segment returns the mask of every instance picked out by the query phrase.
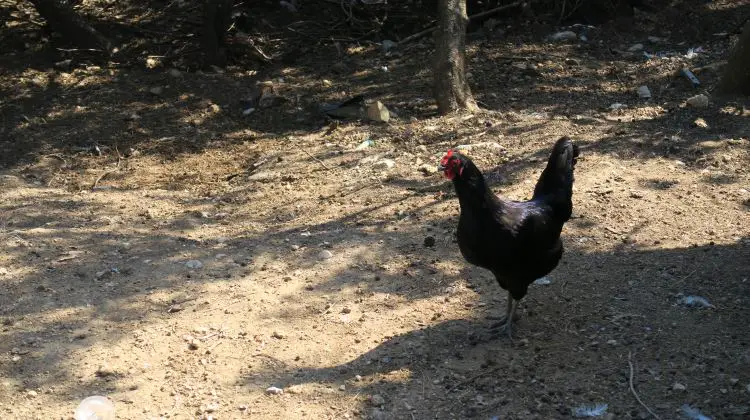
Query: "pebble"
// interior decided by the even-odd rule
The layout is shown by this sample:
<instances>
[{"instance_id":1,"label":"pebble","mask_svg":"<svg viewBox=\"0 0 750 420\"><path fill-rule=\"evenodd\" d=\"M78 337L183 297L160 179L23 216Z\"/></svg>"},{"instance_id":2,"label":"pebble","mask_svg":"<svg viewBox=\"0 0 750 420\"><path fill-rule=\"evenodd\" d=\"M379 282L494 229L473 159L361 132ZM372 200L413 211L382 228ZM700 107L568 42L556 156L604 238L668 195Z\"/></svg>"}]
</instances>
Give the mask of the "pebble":
<instances>
[{"instance_id":1,"label":"pebble","mask_svg":"<svg viewBox=\"0 0 750 420\"><path fill-rule=\"evenodd\" d=\"M185 263L185 265L186 267L192 269L198 269L202 268L203 264L201 261L197 260L190 260Z\"/></svg>"},{"instance_id":2,"label":"pebble","mask_svg":"<svg viewBox=\"0 0 750 420\"><path fill-rule=\"evenodd\" d=\"M347 307L344 307L341 311L341 313L346 314L347 314L351 313L351 309Z\"/></svg>"},{"instance_id":3,"label":"pebble","mask_svg":"<svg viewBox=\"0 0 750 420\"><path fill-rule=\"evenodd\" d=\"M362 381L362 376L360 375L355 375L355 381L358 382Z\"/></svg>"},{"instance_id":4,"label":"pebble","mask_svg":"<svg viewBox=\"0 0 750 420\"><path fill-rule=\"evenodd\" d=\"M393 168L396 164L394 160L388 159L383 159L373 164L373 167L376 168L389 169Z\"/></svg>"},{"instance_id":5,"label":"pebble","mask_svg":"<svg viewBox=\"0 0 750 420\"><path fill-rule=\"evenodd\" d=\"M561 31L563 32L558 32L550 36L549 39L553 41L568 41L575 40L578 38L576 33L572 31Z\"/></svg>"},{"instance_id":6,"label":"pebble","mask_svg":"<svg viewBox=\"0 0 750 420\"><path fill-rule=\"evenodd\" d=\"M673 390L678 391L684 391L687 389L686 385L679 383L674 383L672 387Z\"/></svg>"},{"instance_id":7,"label":"pebble","mask_svg":"<svg viewBox=\"0 0 750 420\"><path fill-rule=\"evenodd\" d=\"M708 128L708 125L704 118L698 118L693 122L694 126L701 128Z\"/></svg>"},{"instance_id":8,"label":"pebble","mask_svg":"<svg viewBox=\"0 0 750 420\"><path fill-rule=\"evenodd\" d=\"M640 86L637 90L638 96L644 99L646 99L651 98L651 94L650 90L647 86L643 85L644 86Z\"/></svg>"},{"instance_id":9,"label":"pebble","mask_svg":"<svg viewBox=\"0 0 750 420\"><path fill-rule=\"evenodd\" d=\"M188 342L188 348L191 350L196 350L199 348L200 344L200 343L197 339L193 338L191 338Z\"/></svg>"},{"instance_id":10,"label":"pebble","mask_svg":"<svg viewBox=\"0 0 750 420\"><path fill-rule=\"evenodd\" d=\"M323 260L327 260L333 257L333 255L331 251L327 250L323 250L318 253L318 255L319 259Z\"/></svg>"},{"instance_id":11,"label":"pebble","mask_svg":"<svg viewBox=\"0 0 750 420\"><path fill-rule=\"evenodd\" d=\"M427 164L423 164L417 169L425 175L429 175L437 173L437 167L434 165Z\"/></svg>"},{"instance_id":12,"label":"pebble","mask_svg":"<svg viewBox=\"0 0 750 420\"><path fill-rule=\"evenodd\" d=\"M283 394L284 390L280 388L273 386L271 386L265 390L266 393L272 395L278 395Z\"/></svg>"},{"instance_id":13,"label":"pebble","mask_svg":"<svg viewBox=\"0 0 750 420\"><path fill-rule=\"evenodd\" d=\"M644 45L640 43L632 45L628 50L630 52L635 52L643 50L644 46Z\"/></svg>"},{"instance_id":14,"label":"pebble","mask_svg":"<svg viewBox=\"0 0 750 420\"><path fill-rule=\"evenodd\" d=\"M36 391L32 390L28 390L27 393L28 396L31 397L35 397L39 394Z\"/></svg>"},{"instance_id":15,"label":"pebble","mask_svg":"<svg viewBox=\"0 0 750 420\"><path fill-rule=\"evenodd\" d=\"M181 76L181 72L177 69L175 68L173 68L169 70L169 74L173 77L179 77Z\"/></svg>"},{"instance_id":16,"label":"pebble","mask_svg":"<svg viewBox=\"0 0 750 420\"><path fill-rule=\"evenodd\" d=\"M153 87L149 89L149 92L154 95L159 95L163 93L163 89L164 88L156 86L158 87Z\"/></svg>"},{"instance_id":17,"label":"pebble","mask_svg":"<svg viewBox=\"0 0 750 420\"><path fill-rule=\"evenodd\" d=\"M383 51L383 52L387 52L392 49L399 45L395 42L387 39L382 41L381 47Z\"/></svg>"},{"instance_id":18,"label":"pebble","mask_svg":"<svg viewBox=\"0 0 750 420\"><path fill-rule=\"evenodd\" d=\"M283 339L287 336L282 332L278 331L274 331L272 334L272 337L278 339Z\"/></svg>"},{"instance_id":19,"label":"pebble","mask_svg":"<svg viewBox=\"0 0 750 420\"><path fill-rule=\"evenodd\" d=\"M339 390L342 391L346 391L346 386L342 384L342 385L339 386Z\"/></svg>"},{"instance_id":20,"label":"pebble","mask_svg":"<svg viewBox=\"0 0 750 420\"><path fill-rule=\"evenodd\" d=\"M433 247L436 243L436 241L434 237L432 236L426 236L423 243L425 247Z\"/></svg>"},{"instance_id":21,"label":"pebble","mask_svg":"<svg viewBox=\"0 0 750 420\"><path fill-rule=\"evenodd\" d=\"M611 110L617 110L627 108L627 106L626 104L618 103L614 103L609 106L610 111Z\"/></svg>"},{"instance_id":22,"label":"pebble","mask_svg":"<svg viewBox=\"0 0 750 420\"><path fill-rule=\"evenodd\" d=\"M704 108L708 106L709 104L709 99L706 95L702 94L701 94L693 96L687 99L687 104L693 107L700 108Z\"/></svg>"}]
</instances>

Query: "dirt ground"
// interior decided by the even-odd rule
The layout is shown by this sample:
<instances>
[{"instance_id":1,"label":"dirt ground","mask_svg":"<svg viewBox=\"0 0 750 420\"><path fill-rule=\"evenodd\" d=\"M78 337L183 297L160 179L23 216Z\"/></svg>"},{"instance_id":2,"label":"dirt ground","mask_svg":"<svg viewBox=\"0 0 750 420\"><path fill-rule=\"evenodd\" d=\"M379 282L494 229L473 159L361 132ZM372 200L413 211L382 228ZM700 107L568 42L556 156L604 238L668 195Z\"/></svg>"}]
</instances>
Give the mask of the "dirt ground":
<instances>
[{"instance_id":1,"label":"dirt ground","mask_svg":"<svg viewBox=\"0 0 750 420\"><path fill-rule=\"evenodd\" d=\"M629 26L573 27L589 41L545 42L519 22L500 20L503 30L470 35L471 86L485 113L437 117L430 92L430 40L403 44L386 56L375 43L315 43L291 64L231 65L223 72L100 63L43 46L21 13L2 30L4 38L27 44L5 43L0 70L0 247L0 412L5 419L70 419L80 400L91 395L106 395L115 403L117 418L396 419L569 419L577 406L609 404L604 418L643 419L650 416L643 404L663 419L682 418L685 403L716 420L750 417L750 110L747 103L710 101L706 108L687 106L688 97L711 91L718 77L716 68L735 38L733 22L750 12L747 3L725 0L636 16ZM528 198L555 139L569 134L582 148L574 189L574 215L563 231L566 254L547 284L533 285L520 307L522 316L513 339L489 337L487 316L505 312L505 295L488 272L465 264L454 240L458 206L451 184L432 170L447 149L464 144L499 194L516 199ZM317 107L357 94L383 102L393 113L390 123L326 121ZM260 81L270 81L282 100L244 116L240 103ZM697 89L675 73L685 65L703 82ZM640 43L647 52L675 52L675 57L648 59L633 46ZM684 305L686 296L703 296L711 307ZM636 88L648 85L653 98L639 99ZM68 69L52 64L69 57L75 61ZM685 57L688 49L701 46L694 58ZM368 138L375 144L357 149Z\"/></svg>"}]
</instances>

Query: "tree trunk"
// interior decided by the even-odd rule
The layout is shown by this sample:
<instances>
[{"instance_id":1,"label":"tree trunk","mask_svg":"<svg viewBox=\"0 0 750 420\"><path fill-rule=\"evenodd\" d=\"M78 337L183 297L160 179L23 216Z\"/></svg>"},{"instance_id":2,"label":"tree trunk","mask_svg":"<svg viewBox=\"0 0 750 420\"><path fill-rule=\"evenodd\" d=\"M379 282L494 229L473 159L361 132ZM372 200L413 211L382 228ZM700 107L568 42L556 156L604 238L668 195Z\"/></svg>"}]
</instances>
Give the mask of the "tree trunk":
<instances>
[{"instance_id":1,"label":"tree trunk","mask_svg":"<svg viewBox=\"0 0 750 420\"><path fill-rule=\"evenodd\" d=\"M444 115L459 109L466 109L473 112L479 109L472 96L465 74L465 50L466 28L468 20L466 8L466 0L438 0L438 26L436 32L436 43L434 69L434 93L438 106L439 113Z\"/></svg>"},{"instance_id":2,"label":"tree trunk","mask_svg":"<svg viewBox=\"0 0 750 420\"><path fill-rule=\"evenodd\" d=\"M733 50L730 54L727 65L720 81L717 91L720 95L737 94L750 95L750 20L745 25L742 33Z\"/></svg>"},{"instance_id":3,"label":"tree trunk","mask_svg":"<svg viewBox=\"0 0 750 420\"><path fill-rule=\"evenodd\" d=\"M112 52L112 44L108 39L95 29L64 0L30 0L38 12L45 20L50 29L60 34L69 42L82 48L100 49L109 54Z\"/></svg>"},{"instance_id":4,"label":"tree trunk","mask_svg":"<svg viewBox=\"0 0 750 420\"><path fill-rule=\"evenodd\" d=\"M213 65L222 66L226 65L227 56L226 47L226 35L231 23L231 18L232 0L204 0L202 41L206 65Z\"/></svg>"}]
</instances>

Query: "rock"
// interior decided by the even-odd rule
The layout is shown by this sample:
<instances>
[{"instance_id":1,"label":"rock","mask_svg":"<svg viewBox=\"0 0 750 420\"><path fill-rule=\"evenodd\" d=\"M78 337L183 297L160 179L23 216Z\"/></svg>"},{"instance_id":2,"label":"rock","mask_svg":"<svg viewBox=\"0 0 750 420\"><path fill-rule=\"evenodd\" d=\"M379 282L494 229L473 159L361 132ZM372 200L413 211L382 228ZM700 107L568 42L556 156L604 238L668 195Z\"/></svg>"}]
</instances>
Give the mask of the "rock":
<instances>
[{"instance_id":1,"label":"rock","mask_svg":"<svg viewBox=\"0 0 750 420\"><path fill-rule=\"evenodd\" d=\"M367 118L373 121L382 122L388 122L390 118L390 114L389 111L385 105L379 101L377 101L367 106L366 112Z\"/></svg>"},{"instance_id":2,"label":"rock","mask_svg":"<svg viewBox=\"0 0 750 420\"><path fill-rule=\"evenodd\" d=\"M181 72L177 69L175 68L171 68L169 71L169 75L173 77L179 77L181 76Z\"/></svg>"},{"instance_id":3,"label":"rock","mask_svg":"<svg viewBox=\"0 0 750 420\"><path fill-rule=\"evenodd\" d=\"M265 390L266 394L273 395L279 395L283 394L284 390L280 388L273 386L271 386Z\"/></svg>"},{"instance_id":4,"label":"rock","mask_svg":"<svg viewBox=\"0 0 750 420\"><path fill-rule=\"evenodd\" d=\"M672 387L673 390L678 391L684 391L687 389L686 385L679 383L674 383Z\"/></svg>"},{"instance_id":5,"label":"rock","mask_svg":"<svg viewBox=\"0 0 750 420\"><path fill-rule=\"evenodd\" d=\"M333 257L333 255L331 251L327 250L321 250L318 254L318 258L322 260L327 260Z\"/></svg>"},{"instance_id":6,"label":"rock","mask_svg":"<svg viewBox=\"0 0 750 420\"><path fill-rule=\"evenodd\" d=\"M342 314L347 314L351 313L351 309L348 307L344 307L341 311Z\"/></svg>"},{"instance_id":7,"label":"rock","mask_svg":"<svg viewBox=\"0 0 750 420\"><path fill-rule=\"evenodd\" d=\"M378 394L375 394L370 397L369 402L374 406L375 406L379 407L384 405L386 401L385 400L382 396Z\"/></svg>"},{"instance_id":8,"label":"rock","mask_svg":"<svg viewBox=\"0 0 750 420\"><path fill-rule=\"evenodd\" d=\"M286 336L283 332L277 331L275 331L272 333L272 337L278 339L282 339L286 338Z\"/></svg>"},{"instance_id":9,"label":"rock","mask_svg":"<svg viewBox=\"0 0 750 420\"><path fill-rule=\"evenodd\" d=\"M700 118L698 118L692 122L695 127L704 128L708 128L708 125L705 119L698 117Z\"/></svg>"},{"instance_id":10,"label":"rock","mask_svg":"<svg viewBox=\"0 0 750 420\"><path fill-rule=\"evenodd\" d=\"M563 31L550 35L549 38L550 40L559 42L562 41L570 41L577 40L578 37L576 33L572 31Z\"/></svg>"},{"instance_id":11,"label":"rock","mask_svg":"<svg viewBox=\"0 0 750 420\"><path fill-rule=\"evenodd\" d=\"M644 46L644 45L640 43L632 45L628 50L630 52L637 52L643 50Z\"/></svg>"},{"instance_id":12,"label":"rock","mask_svg":"<svg viewBox=\"0 0 750 420\"><path fill-rule=\"evenodd\" d=\"M383 159L373 164L373 167L377 169L389 169L393 168L396 164L394 160L388 159Z\"/></svg>"},{"instance_id":13,"label":"rock","mask_svg":"<svg viewBox=\"0 0 750 420\"><path fill-rule=\"evenodd\" d=\"M362 380L362 376L360 375L355 375L355 381L357 382L361 382Z\"/></svg>"},{"instance_id":14,"label":"rock","mask_svg":"<svg viewBox=\"0 0 750 420\"><path fill-rule=\"evenodd\" d=\"M611 110L617 110L627 108L627 106L626 104L618 103L614 103L609 106L610 111Z\"/></svg>"},{"instance_id":15,"label":"rock","mask_svg":"<svg viewBox=\"0 0 750 420\"><path fill-rule=\"evenodd\" d=\"M708 106L709 104L709 99L706 95L702 94L701 94L693 96L687 99L686 103L691 106L693 107L700 108L704 108Z\"/></svg>"},{"instance_id":16,"label":"rock","mask_svg":"<svg viewBox=\"0 0 750 420\"><path fill-rule=\"evenodd\" d=\"M342 384L342 385L339 386L339 390L342 391L346 391L346 386Z\"/></svg>"},{"instance_id":17,"label":"rock","mask_svg":"<svg viewBox=\"0 0 750 420\"><path fill-rule=\"evenodd\" d=\"M190 338L192 339L188 340L188 348L191 350L197 350L200 346L200 341L194 338Z\"/></svg>"},{"instance_id":18,"label":"rock","mask_svg":"<svg viewBox=\"0 0 750 420\"><path fill-rule=\"evenodd\" d=\"M436 243L436 241L434 237L432 236L426 236L423 243L425 247L433 247Z\"/></svg>"},{"instance_id":19,"label":"rock","mask_svg":"<svg viewBox=\"0 0 750 420\"><path fill-rule=\"evenodd\" d=\"M437 173L437 167L434 165L427 164L423 164L417 169L426 176L431 175Z\"/></svg>"},{"instance_id":20,"label":"rock","mask_svg":"<svg viewBox=\"0 0 750 420\"><path fill-rule=\"evenodd\" d=\"M651 98L651 94L650 90L647 86L643 85L645 86L640 86L637 90L638 96L644 99L646 99Z\"/></svg>"},{"instance_id":21,"label":"rock","mask_svg":"<svg viewBox=\"0 0 750 420\"><path fill-rule=\"evenodd\" d=\"M639 199L644 197L643 193L638 191L631 191L630 193L630 197L632 198Z\"/></svg>"},{"instance_id":22,"label":"rock","mask_svg":"<svg viewBox=\"0 0 750 420\"><path fill-rule=\"evenodd\" d=\"M570 66L579 66L580 64L579 60L578 60L574 58L566 58L564 63Z\"/></svg>"},{"instance_id":23,"label":"rock","mask_svg":"<svg viewBox=\"0 0 750 420\"><path fill-rule=\"evenodd\" d=\"M382 50L387 53L398 45L397 43L390 40L383 40L382 44L381 45Z\"/></svg>"},{"instance_id":24,"label":"rock","mask_svg":"<svg viewBox=\"0 0 750 420\"><path fill-rule=\"evenodd\" d=\"M102 378L110 377L118 375L117 374L117 372L112 367L105 365L103 365L98 367L95 373L96 376Z\"/></svg>"},{"instance_id":25,"label":"rock","mask_svg":"<svg viewBox=\"0 0 750 420\"><path fill-rule=\"evenodd\" d=\"M32 390L28 390L26 394L30 397L35 397L39 394L36 391Z\"/></svg>"},{"instance_id":26,"label":"rock","mask_svg":"<svg viewBox=\"0 0 750 420\"><path fill-rule=\"evenodd\" d=\"M149 89L149 92L154 95L161 95L163 92L163 88L161 87L156 86Z\"/></svg>"},{"instance_id":27,"label":"rock","mask_svg":"<svg viewBox=\"0 0 750 420\"><path fill-rule=\"evenodd\" d=\"M185 263L185 266L190 269L199 269L203 267L203 263L201 261L197 260L190 260Z\"/></svg>"},{"instance_id":28,"label":"rock","mask_svg":"<svg viewBox=\"0 0 750 420\"><path fill-rule=\"evenodd\" d=\"M541 285L547 285L551 284L551 280L547 277L546 276L535 280L534 283L534 284Z\"/></svg>"}]
</instances>

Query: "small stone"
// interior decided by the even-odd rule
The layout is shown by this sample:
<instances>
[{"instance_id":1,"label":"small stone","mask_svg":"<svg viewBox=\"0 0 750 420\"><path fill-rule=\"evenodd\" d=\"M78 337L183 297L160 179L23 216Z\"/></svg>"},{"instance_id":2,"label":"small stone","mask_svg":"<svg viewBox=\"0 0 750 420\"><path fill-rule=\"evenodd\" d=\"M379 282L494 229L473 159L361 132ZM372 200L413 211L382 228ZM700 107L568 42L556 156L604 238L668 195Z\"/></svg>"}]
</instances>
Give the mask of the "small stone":
<instances>
[{"instance_id":1,"label":"small stone","mask_svg":"<svg viewBox=\"0 0 750 420\"><path fill-rule=\"evenodd\" d=\"M181 73L178 69L174 68L173 68L169 70L169 72L170 76L175 77L180 77L181 75Z\"/></svg>"},{"instance_id":2,"label":"small stone","mask_svg":"<svg viewBox=\"0 0 750 420\"><path fill-rule=\"evenodd\" d=\"M283 394L284 390L280 388L273 386L271 386L265 390L266 393L272 395L279 395Z\"/></svg>"},{"instance_id":3,"label":"small stone","mask_svg":"<svg viewBox=\"0 0 750 420\"><path fill-rule=\"evenodd\" d=\"M35 397L39 394L36 391L32 390L28 390L27 393L28 396L31 397Z\"/></svg>"},{"instance_id":4,"label":"small stone","mask_svg":"<svg viewBox=\"0 0 750 420\"><path fill-rule=\"evenodd\" d=\"M730 378L729 382L731 383L729 384L736 385L739 381L739 379L737 378Z\"/></svg>"},{"instance_id":5,"label":"small stone","mask_svg":"<svg viewBox=\"0 0 750 420\"><path fill-rule=\"evenodd\" d=\"M339 390L342 391L346 391L346 386L342 384L342 385L339 386Z\"/></svg>"},{"instance_id":6,"label":"small stone","mask_svg":"<svg viewBox=\"0 0 750 420\"><path fill-rule=\"evenodd\" d=\"M640 43L632 45L628 50L630 52L635 52L643 50L644 46L644 45Z\"/></svg>"},{"instance_id":7,"label":"small stone","mask_svg":"<svg viewBox=\"0 0 750 420\"><path fill-rule=\"evenodd\" d=\"M318 254L318 258L322 260L327 260L333 257L333 255L331 251L327 250L321 250Z\"/></svg>"},{"instance_id":8,"label":"small stone","mask_svg":"<svg viewBox=\"0 0 750 420\"><path fill-rule=\"evenodd\" d=\"M394 160L388 159L383 159L373 164L373 168L380 169L389 169L393 168L396 164Z\"/></svg>"},{"instance_id":9,"label":"small stone","mask_svg":"<svg viewBox=\"0 0 750 420\"><path fill-rule=\"evenodd\" d=\"M370 403L374 406L382 406L384 405L386 401L385 400L382 396L378 394L375 394L370 397Z\"/></svg>"},{"instance_id":10,"label":"small stone","mask_svg":"<svg viewBox=\"0 0 750 420\"><path fill-rule=\"evenodd\" d=\"M432 236L426 236L423 243L425 247L434 247L436 243L436 241L434 237Z\"/></svg>"},{"instance_id":11,"label":"small stone","mask_svg":"<svg viewBox=\"0 0 750 420\"><path fill-rule=\"evenodd\" d=\"M238 408L240 411L246 411L248 410L248 406L243 404L244 405L239 405Z\"/></svg>"},{"instance_id":12,"label":"small stone","mask_svg":"<svg viewBox=\"0 0 750 420\"><path fill-rule=\"evenodd\" d=\"M419 167L419 171L423 173L425 175L431 175L437 173L437 166L428 164L424 164Z\"/></svg>"},{"instance_id":13,"label":"small stone","mask_svg":"<svg viewBox=\"0 0 750 420\"><path fill-rule=\"evenodd\" d=\"M117 372L112 368L108 366L104 365L98 367L95 373L96 376L102 378L114 376L116 376Z\"/></svg>"},{"instance_id":14,"label":"small stone","mask_svg":"<svg viewBox=\"0 0 750 420\"><path fill-rule=\"evenodd\" d=\"M704 128L708 128L708 125L704 118L696 118L698 119L694 120L693 124L695 127Z\"/></svg>"},{"instance_id":15,"label":"small stone","mask_svg":"<svg viewBox=\"0 0 750 420\"><path fill-rule=\"evenodd\" d=\"M630 197L632 198L639 199L644 197L643 193L638 191L631 191L630 193Z\"/></svg>"},{"instance_id":16,"label":"small stone","mask_svg":"<svg viewBox=\"0 0 750 420\"><path fill-rule=\"evenodd\" d=\"M686 385L679 383L674 383L672 387L673 390L678 391L684 391L687 389Z\"/></svg>"},{"instance_id":17,"label":"small stone","mask_svg":"<svg viewBox=\"0 0 750 420\"><path fill-rule=\"evenodd\" d=\"M564 63L570 66L579 66L580 64L579 60L578 60L574 58L566 58Z\"/></svg>"},{"instance_id":18,"label":"small stone","mask_svg":"<svg viewBox=\"0 0 750 420\"><path fill-rule=\"evenodd\" d=\"M664 38L653 36L648 36L648 41L652 43L659 43L664 41Z\"/></svg>"},{"instance_id":19,"label":"small stone","mask_svg":"<svg viewBox=\"0 0 750 420\"><path fill-rule=\"evenodd\" d=\"M626 104L618 103L614 103L609 106L610 111L611 110L617 110L627 108L627 106Z\"/></svg>"},{"instance_id":20,"label":"small stone","mask_svg":"<svg viewBox=\"0 0 750 420\"><path fill-rule=\"evenodd\" d=\"M190 260L185 263L185 266L190 269L199 269L203 267L203 263L201 261L197 260Z\"/></svg>"},{"instance_id":21,"label":"small stone","mask_svg":"<svg viewBox=\"0 0 750 420\"><path fill-rule=\"evenodd\" d=\"M301 246L294 244L290 246L290 249L293 251L297 251L301 248L299 247Z\"/></svg>"},{"instance_id":22,"label":"small stone","mask_svg":"<svg viewBox=\"0 0 750 420\"><path fill-rule=\"evenodd\" d=\"M637 90L637 92L640 98L647 99L651 98L651 94L650 90L647 86L643 85L644 86L640 86Z\"/></svg>"},{"instance_id":23,"label":"small stone","mask_svg":"<svg viewBox=\"0 0 750 420\"><path fill-rule=\"evenodd\" d=\"M164 88L156 86L158 87L153 87L149 89L149 92L154 95L160 95L163 93L163 89Z\"/></svg>"},{"instance_id":24,"label":"small stone","mask_svg":"<svg viewBox=\"0 0 750 420\"><path fill-rule=\"evenodd\" d=\"M704 108L708 106L709 104L709 99L706 95L702 94L701 94L693 96L687 99L686 103L691 106L693 107L700 108Z\"/></svg>"},{"instance_id":25,"label":"small stone","mask_svg":"<svg viewBox=\"0 0 750 420\"><path fill-rule=\"evenodd\" d=\"M210 403L212 404L208 404L205 406L203 411L207 413L212 413L218 411L219 407L220 406L216 403Z\"/></svg>"},{"instance_id":26,"label":"small stone","mask_svg":"<svg viewBox=\"0 0 750 420\"><path fill-rule=\"evenodd\" d=\"M607 341L608 346L609 345L613 345L613 346L618 344L617 340L611 339Z\"/></svg>"},{"instance_id":27,"label":"small stone","mask_svg":"<svg viewBox=\"0 0 750 420\"><path fill-rule=\"evenodd\" d=\"M357 382L361 382L363 378L362 377L361 375L355 375L355 381Z\"/></svg>"},{"instance_id":28,"label":"small stone","mask_svg":"<svg viewBox=\"0 0 750 420\"><path fill-rule=\"evenodd\" d=\"M200 343L197 339L193 338L188 341L188 348L191 350L196 350L200 347Z\"/></svg>"},{"instance_id":29,"label":"small stone","mask_svg":"<svg viewBox=\"0 0 750 420\"><path fill-rule=\"evenodd\" d=\"M279 331L275 331L272 333L272 337L278 339L284 339L286 336L283 332Z\"/></svg>"},{"instance_id":30,"label":"small stone","mask_svg":"<svg viewBox=\"0 0 750 420\"><path fill-rule=\"evenodd\" d=\"M13 355L15 356L12 356L11 361L13 362L17 362L21 361L21 356L17 355Z\"/></svg>"},{"instance_id":31,"label":"small stone","mask_svg":"<svg viewBox=\"0 0 750 420\"><path fill-rule=\"evenodd\" d=\"M550 36L549 39L553 41L569 41L576 40L578 37L576 33L572 31L561 31L563 32L558 32Z\"/></svg>"},{"instance_id":32,"label":"small stone","mask_svg":"<svg viewBox=\"0 0 750 420\"><path fill-rule=\"evenodd\" d=\"M379 101L377 101L367 106L367 110L366 111L368 119L379 122L388 122L390 118L390 113L388 109L384 104Z\"/></svg>"},{"instance_id":33,"label":"small stone","mask_svg":"<svg viewBox=\"0 0 750 420\"><path fill-rule=\"evenodd\" d=\"M387 39L382 41L381 47L383 51L384 52L388 52L392 49L399 45L395 42Z\"/></svg>"},{"instance_id":34,"label":"small stone","mask_svg":"<svg viewBox=\"0 0 750 420\"><path fill-rule=\"evenodd\" d=\"M342 314L347 314L351 313L351 309L348 307L344 307L341 311Z\"/></svg>"}]
</instances>

